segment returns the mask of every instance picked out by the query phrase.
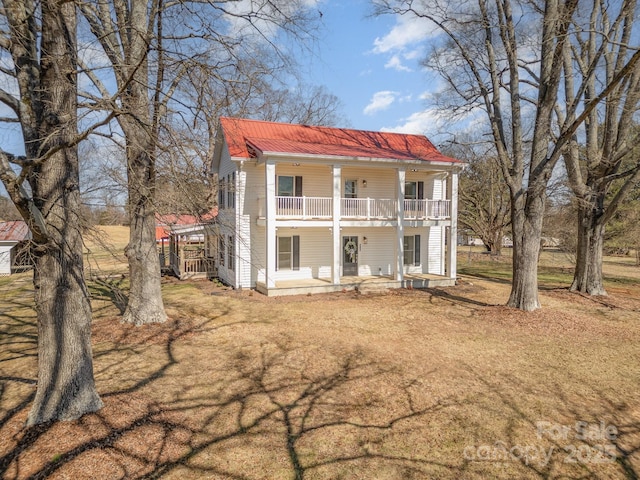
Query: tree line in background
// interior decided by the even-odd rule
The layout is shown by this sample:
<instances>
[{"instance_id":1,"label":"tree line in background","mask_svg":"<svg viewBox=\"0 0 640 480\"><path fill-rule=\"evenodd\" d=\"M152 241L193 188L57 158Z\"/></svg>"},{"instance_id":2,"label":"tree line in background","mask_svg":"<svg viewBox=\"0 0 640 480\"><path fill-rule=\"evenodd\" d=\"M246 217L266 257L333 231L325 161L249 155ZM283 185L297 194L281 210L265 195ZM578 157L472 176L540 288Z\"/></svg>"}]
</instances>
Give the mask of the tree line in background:
<instances>
[{"instance_id":1,"label":"tree line in background","mask_svg":"<svg viewBox=\"0 0 640 480\"><path fill-rule=\"evenodd\" d=\"M101 407L93 379L90 337L91 309L83 272L81 195L102 204L104 219L118 212L117 197L125 198L130 237L126 252L129 263L130 295L122 320L138 325L165 320L155 236L155 213L177 210L202 213L215 204L205 171L213 152L218 118L223 115L326 125L344 123L337 99L321 87L305 86L296 79L294 50L311 46L320 15L303 0L253 0L245 2L138 0L2 0L0 15L0 100L11 113L0 121L17 125L21 135L24 154L0 149L0 176L14 207L31 228L39 354L38 387L28 424L74 418ZM378 14L409 15L427 20L438 33L423 64L441 74L447 88L436 97L443 112L473 124L478 138L458 143L455 155L470 161L461 190L463 221L479 233L489 248L499 249L501 232L510 230L513 241L513 283L508 305L524 310L538 309L537 264L545 218L554 209L571 218L577 232L575 276L572 289L602 295L602 254L606 231L630 235L623 223L637 213L639 175L636 120L640 75L635 1L514 1L374 0ZM565 190L572 198L564 206L548 201L562 163L566 169ZM290 82L297 81L299 88L290 91Z\"/></svg>"}]
</instances>

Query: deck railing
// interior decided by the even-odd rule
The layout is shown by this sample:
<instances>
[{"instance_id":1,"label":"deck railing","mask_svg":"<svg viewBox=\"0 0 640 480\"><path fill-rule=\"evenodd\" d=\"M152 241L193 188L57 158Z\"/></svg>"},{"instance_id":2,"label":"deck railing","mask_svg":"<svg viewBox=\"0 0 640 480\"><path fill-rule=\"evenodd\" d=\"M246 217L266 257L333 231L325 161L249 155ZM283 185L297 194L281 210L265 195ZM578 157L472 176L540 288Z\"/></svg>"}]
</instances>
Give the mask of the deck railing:
<instances>
[{"instance_id":1,"label":"deck railing","mask_svg":"<svg viewBox=\"0 0 640 480\"><path fill-rule=\"evenodd\" d=\"M276 216L280 218L286 217L293 218L332 218L332 198L318 197L302 197L276 196Z\"/></svg>"},{"instance_id":2,"label":"deck railing","mask_svg":"<svg viewBox=\"0 0 640 480\"><path fill-rule=\"evenodd\" d=\"M404 200L404 219L427 219L450 218L450 200Z\"/></svg>"},{"instance_id":3,"label":"deck railing","mask_svg":"<svg viewBox=\"0 0 640 480\"><path fill-rule=\"evenodd\" d=\"M209 276L215 274L215 263L213 259L205 256L204 251L200 250L182 250L180 255L174 252L171 252L170 257L170 264L175 275L182 278L199 274L206 274Z\"/></svg>"},{"instance_id":4,"label":"deck railing","mask_svg":"<svg viewBox=\"0 0 640 480\"><path fill-rule=\"evenodd\" d=\"M397 217L396 201L392 199L351 198L342 198L341 215L344 218L374 219L391 219Z\"/></svg>"},{"instance_id":5,"label":"deck railing","mask_svg":"<svg viewBox=\"0 0 640 480\"><path fill-rule=\"evenodd\" d=\"M332 219L332 213L333 198L328 197L302 197L276 196L276 218L283 219ZM351 198L341 198L341 218L352 219L382 220L395 219L397 215L397 201L393 199ZM450 200L425 200L404 200L404 218L411 220L450 218Z\"/></svg>"}]
</instances>

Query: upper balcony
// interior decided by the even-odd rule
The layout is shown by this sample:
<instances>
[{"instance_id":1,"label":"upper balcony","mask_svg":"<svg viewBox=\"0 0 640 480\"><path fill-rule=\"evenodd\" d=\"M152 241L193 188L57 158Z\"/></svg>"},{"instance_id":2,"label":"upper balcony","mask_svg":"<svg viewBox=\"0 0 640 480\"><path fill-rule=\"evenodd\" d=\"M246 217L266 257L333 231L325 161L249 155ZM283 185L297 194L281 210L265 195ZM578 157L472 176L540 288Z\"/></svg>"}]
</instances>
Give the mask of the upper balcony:
<instances>
[{"instance_id":1,"label":"upper balcony","mask_svg":"<svg viewBox=\"0 0 640 480\"><path fill-rule=\"evenodd\" d=\"M276 219L297 220L326 219L332 219L333 213L333 199L329 197L310 197L276 196ZM397 199L350 198L340 198L340 218L347 220L394 220L398 217ZM450 218L450 200L409 199L404 201L404 220L441 220Z\"/></svg>"}]
</instances>

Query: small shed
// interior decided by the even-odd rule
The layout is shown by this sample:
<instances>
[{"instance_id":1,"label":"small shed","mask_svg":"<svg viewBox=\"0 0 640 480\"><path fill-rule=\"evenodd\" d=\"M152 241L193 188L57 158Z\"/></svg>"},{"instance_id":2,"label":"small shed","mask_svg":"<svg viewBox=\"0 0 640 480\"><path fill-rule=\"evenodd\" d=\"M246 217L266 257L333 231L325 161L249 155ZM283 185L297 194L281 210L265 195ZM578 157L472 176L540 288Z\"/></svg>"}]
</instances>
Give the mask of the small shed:
<instances>
[{"instance_id":1,"label":"small shed","mask_svg":"<svg viewBox=\"0 0 640 480\"><path fill-rule=\"evenodd\" d=\"M9 275L14 272L17 265L17 260L20 256L19 254L31 237L31 234L27 225L24 221L10 221L0 223L0 276L4 276Z\"/></svg>"}]
</instances>

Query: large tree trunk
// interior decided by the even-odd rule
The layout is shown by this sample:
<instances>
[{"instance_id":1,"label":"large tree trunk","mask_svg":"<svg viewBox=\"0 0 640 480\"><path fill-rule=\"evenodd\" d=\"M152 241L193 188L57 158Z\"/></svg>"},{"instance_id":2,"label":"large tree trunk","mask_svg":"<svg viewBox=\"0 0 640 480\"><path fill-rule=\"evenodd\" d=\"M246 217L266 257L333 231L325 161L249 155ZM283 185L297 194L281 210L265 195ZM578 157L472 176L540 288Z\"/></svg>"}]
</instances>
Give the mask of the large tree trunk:
<instances>
[{"instance_id":1,"label":"large tree trunk","mask_svg":"<svg viewBox=\"0 0 640 480\"><path fill-rule=\"evenodd\" d=\"M595 205L585 204L580 206L578 217L578 239L575 270L571 290L594 295L608 295L603 284L602 266L605 226L603 219L603 207L604 193L599 201L595 200Z\"/></svg>"},{"instance_id":2,"label":"large tree trunk","mask_svg":"<svg viewBox=\"0 0 640 480\"><path fill-rule=\"evenodd\" d=\"M166 318L161 291L161 280L160 265L155 236L155 199L156 177L155 165L157 144L157 119L151 112L148 85L148 53L150 42L149 20L146 0L130 1L130 12L127 21L134 34L127 38L128 47L126 57L128 74L131 78L122 97L123 110L127 113L118 118L125 134L126 142L128 185L128 205L130 225L130 239L125 251L129 263L130 281L130 290L128 303L122 321L136 325L165 322Z\"/></svg>"},{"instance_id":3,"label":"large tree trunk","mask_svg":"<svg viewBox=\"0 0 640 480\"><path fill-rule=\"evenodd\" d=\"M33 191L34 204L43 215L46 233L34 227L34 275L35 301L38 323L38 378L35 399L28 418L29 425L55 420L69 420L99 409L102 405L94 385L91 340L91 307L84 278L81 227L78 215L80 208L79 181L77 147L67 146L77 132L76 102L75 17L74 5L53 0L42 0L41 90L42 110L37 140L25 137L28 152L35 157L34 144L41 145L43 151L61 148L33 171L31 183Z\"/></svg>"},{"instance_id":4,"label":"large tree trunk","mask_svg":"<svg viewBox=\"0 0 640 480\"><path fill-rule=\"evenodd\" d=\"M128 258L130 277L130 290L128 303L122 321L138 325L165 322L167 317L164 308L161 290L161 278L160 265L155 236L155 208L153 203L155 183L155 174L153 164L153 158L144 150L131 145L128 149L129 176L128 180L130 228L130 239L125 251Z\"/></svg>"},{"instance_id":5,"label":"large tree trunk","mask_svg":"<svg viewBox=\"0 0 640 480\"><path fill-rule=\"evenodd\" d=\"M544 198L530 196L526 206L520 206L523 200L513 198L512 219L513 238L512 287L507 305L516 308L526 311L532 311L541 307L538 297L538 282L537 273L543 222Z\"/></svg>"}]
</instances>

